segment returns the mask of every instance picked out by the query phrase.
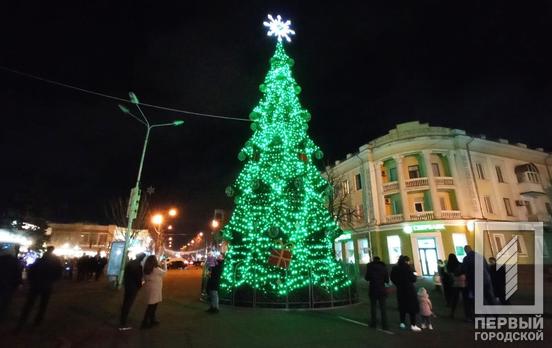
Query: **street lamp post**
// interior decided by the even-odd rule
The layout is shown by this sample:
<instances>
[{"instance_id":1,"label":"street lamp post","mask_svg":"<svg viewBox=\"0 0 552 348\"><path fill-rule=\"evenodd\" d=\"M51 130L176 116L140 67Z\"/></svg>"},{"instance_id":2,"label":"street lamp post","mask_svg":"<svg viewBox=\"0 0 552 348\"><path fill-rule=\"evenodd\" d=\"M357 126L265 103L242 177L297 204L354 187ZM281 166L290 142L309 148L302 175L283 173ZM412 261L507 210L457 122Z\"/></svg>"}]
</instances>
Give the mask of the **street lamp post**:
<instances>
[{"instance_id":1,"label":"street lamp post","mask_svg":"<svg viewBox=\"0 0 552 348\"><path fill-rule=\"evenodd\" d=\"M143 124L146 128L146 134L144 143L135 187L131 190L127 215L128 219L127 230L125 236L125 242L122 257L121 265L117 282L118 287L120 288L123 282L124 272L130 240L133 220L136 218L139 207L140 195L140 183L144 160L148 143L150 132L153 128L169 126L178 126L182 125L184 121L180 120L176 120L170 123L151 124L139 106L139 100L133 92L129 92L130 101L137 107L140 112L142 119L131 113L129 109L119 103L119 108L123 113L127 114Z\"/></svg>"}]
</instances>

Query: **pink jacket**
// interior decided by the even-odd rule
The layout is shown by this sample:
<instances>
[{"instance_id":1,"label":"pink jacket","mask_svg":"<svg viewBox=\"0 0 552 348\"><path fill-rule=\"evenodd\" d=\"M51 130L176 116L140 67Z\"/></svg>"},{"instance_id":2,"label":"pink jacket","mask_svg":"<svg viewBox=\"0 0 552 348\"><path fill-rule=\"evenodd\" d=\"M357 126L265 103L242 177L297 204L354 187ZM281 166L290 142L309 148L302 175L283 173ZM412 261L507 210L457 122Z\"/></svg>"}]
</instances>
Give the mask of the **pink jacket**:
<instances>
[{"instance_id":1,"label":"pink jacket","mask_svg":"<svg viewBox=\"0 0 552 348\"><path fill-rule=\"evenodd\" d=\"M432 314L432 304L430 300L426 290L423 287L418 293L418 299L420 311L420 315L423 316L431 316Z\"/></svg>"}]
</instances>

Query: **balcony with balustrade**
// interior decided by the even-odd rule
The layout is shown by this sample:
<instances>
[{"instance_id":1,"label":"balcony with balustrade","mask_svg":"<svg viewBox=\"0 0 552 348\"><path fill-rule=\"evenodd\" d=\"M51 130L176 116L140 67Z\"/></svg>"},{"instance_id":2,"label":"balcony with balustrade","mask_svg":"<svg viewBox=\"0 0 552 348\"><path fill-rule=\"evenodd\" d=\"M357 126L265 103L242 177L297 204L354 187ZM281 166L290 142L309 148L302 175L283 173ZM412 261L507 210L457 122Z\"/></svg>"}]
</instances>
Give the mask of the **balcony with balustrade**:
<instances>
[{"instance_id":1,"label":"balcony with balustrade","mask_svg":"<svg viewBox=\"0 0 552 348\"><path fill-rule=\"evenodd\" d=\"M406 190L427 190L429 187L429 179L426 177L420 177L422 178L417 178L409 179L405 180L405 186Z\"/></svg>"},{"instance_id":2,"label":"balcony with balustrade","mask_svg":"<svg viewBox=\"0 0 552 348\"><path fill-rule=\"evenodd\" d=\"M387 215L385 220L387 224L388 223L399 223L404 221L404 217L403 214L394 214L392 215Z\"/></svg>"},{"instance_id":3,"label":"balcony with balustrade","mask_svg":"<svg viewBox=\"0 0 552 348\"><path fill-rule=\"evenodd\" d=\"M461 211L457 210L441 210L440 215L440 219L447 219L452 220L457 219L461 219L462 217Z\"/></svg>"},{"instance_id":4,"label":"balcony with balustrade","mask_svg":"<svg viewBox=\"0 0 552 348\"><path fill-rule=\"evenodd\" d=\"M384 195L390 194L398 192L400 188L399 183L398 181L390 181L392 182L387 182L383 183L383 191Z\"/></svg>"},{"instance_id":5,"label":"balcony with balustrade","mask_svg":"<svg viewBox=\"0 0 552 348\"><path fill-rule=\"evenodd\" d=\"M434 179L435 183L438 188L444 187L444 188L452 186L454 186L454 181L453 177L435 177Z\"/></svg>"},{"instance_id":6,"label":"balcony with balustrade","mask_svg":"<svg viewBox=\"0 0 552 348\"><path fill-rule=\"evenodd\" d=\"M435 216L433 211L422 211L420 212L410 213L409 216L411 221L420 221L431 220L435 219Z\"/></svg>"}]
</instances>

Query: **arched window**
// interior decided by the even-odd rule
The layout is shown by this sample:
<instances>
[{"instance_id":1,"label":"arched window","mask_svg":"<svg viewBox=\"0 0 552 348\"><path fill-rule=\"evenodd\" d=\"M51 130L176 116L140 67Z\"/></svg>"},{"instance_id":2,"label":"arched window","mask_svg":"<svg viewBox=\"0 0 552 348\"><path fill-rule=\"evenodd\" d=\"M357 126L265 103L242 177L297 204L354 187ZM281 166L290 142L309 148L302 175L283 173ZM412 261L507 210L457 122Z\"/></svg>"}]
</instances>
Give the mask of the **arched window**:
<instances>
[{"instance_id":1,"label":"arched window","mask_svg":"<svg viewBox=\"0 0 552 348\"><path fill-rule=\"evenodd\" d=\"M540 183L540 175L538 169L535 164L531 163L526 163L528 164L520 165L515 167L515 172L519 183L525 182L536 183Z\"/></svg>"}]
</instances>

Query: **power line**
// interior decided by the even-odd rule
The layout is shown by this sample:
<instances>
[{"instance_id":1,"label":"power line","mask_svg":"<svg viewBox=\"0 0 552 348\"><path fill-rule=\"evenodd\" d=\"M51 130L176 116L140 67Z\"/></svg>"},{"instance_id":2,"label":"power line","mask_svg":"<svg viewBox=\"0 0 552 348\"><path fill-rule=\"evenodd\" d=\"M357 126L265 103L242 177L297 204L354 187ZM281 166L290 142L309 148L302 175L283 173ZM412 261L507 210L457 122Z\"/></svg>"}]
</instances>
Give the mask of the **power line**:
<instances>
[{"instance_id":1,"label":"power line","mask_svg":"<svg viewBox=\"0 0 552 348\"><path fill-rule=\"evenodd\" d=\"M8 72L44 82L63 87L79 91L83 93L90 94L106 98L123 102L132 103L130 100L107 94L91 90L86 89L68 84L52 80L16 70L0 65L0 69ZM203 117L250 122L250 119L242 118L225 116L201 113L174 108L139 102L138 104L142 106L153 108L161 110L174 112Z\"/></svg>"}]
</instances>

